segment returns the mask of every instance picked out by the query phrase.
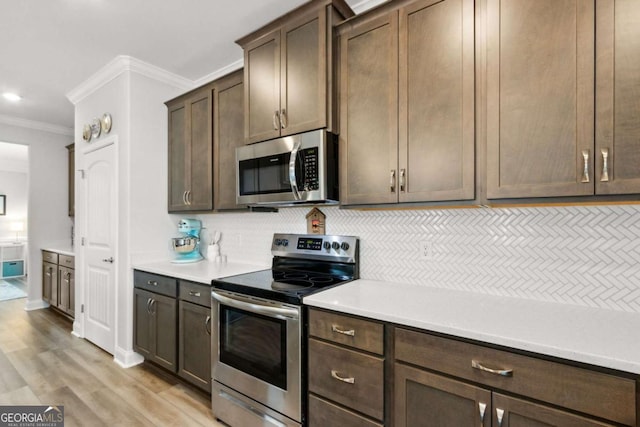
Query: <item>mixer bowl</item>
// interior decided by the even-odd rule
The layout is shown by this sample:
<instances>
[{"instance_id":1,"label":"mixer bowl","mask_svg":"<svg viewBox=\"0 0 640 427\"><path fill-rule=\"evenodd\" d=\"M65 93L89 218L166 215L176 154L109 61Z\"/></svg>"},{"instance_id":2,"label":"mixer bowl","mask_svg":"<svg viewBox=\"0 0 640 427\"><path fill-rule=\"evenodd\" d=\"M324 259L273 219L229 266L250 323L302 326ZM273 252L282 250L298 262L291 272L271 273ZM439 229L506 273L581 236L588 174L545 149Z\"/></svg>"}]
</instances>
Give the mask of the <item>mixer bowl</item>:
<instances>
[{"instance_id":1,"label":"mixer bowl","mask_svg":"<svg viewBox=\"0 0 640 427\"><path fill-rule=\"evenodd\" d=\"M187 253L191 252L195 250L199 239L192 237L177 237L171 239L172 245L173 250L178 253Z\"/></svg>"}]
</instances>

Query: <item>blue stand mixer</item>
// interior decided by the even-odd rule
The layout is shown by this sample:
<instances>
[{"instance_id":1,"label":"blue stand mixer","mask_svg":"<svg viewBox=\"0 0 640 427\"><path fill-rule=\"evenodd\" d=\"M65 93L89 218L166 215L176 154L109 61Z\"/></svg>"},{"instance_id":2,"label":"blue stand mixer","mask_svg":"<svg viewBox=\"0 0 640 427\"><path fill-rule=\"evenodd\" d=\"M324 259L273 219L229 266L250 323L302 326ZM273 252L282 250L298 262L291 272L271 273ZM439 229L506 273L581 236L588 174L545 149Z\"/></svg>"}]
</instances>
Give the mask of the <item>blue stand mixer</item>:
<instances>
[{"instance_id":1,"label":"blue stand mixer","mask_svg":"<svg viewBox=\"0 0 640 427\"><path fill-rule=\"evenodd\" d=\"M178 224L178 231L185 235L171 239L172 243L172 248L176 257L170 262L177 263L188 263L197 262L203 259L203 257L200 253L200 231L202 227L200 220L192 219L181 219Z\"/></svg>"}]
</instances>

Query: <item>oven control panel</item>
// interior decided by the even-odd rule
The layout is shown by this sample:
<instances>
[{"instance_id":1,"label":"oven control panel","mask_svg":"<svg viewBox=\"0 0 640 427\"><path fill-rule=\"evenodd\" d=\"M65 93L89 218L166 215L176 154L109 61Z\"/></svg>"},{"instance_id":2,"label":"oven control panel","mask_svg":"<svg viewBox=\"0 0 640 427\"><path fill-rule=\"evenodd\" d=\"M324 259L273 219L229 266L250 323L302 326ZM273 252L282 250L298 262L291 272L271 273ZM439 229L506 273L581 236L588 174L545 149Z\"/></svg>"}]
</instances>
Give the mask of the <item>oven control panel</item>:
<instances>
[{"instance_id":1,"label":"oven control panel","mask_svg":"<svg viewBox=\"0 0 640 427\"><path fill-rule=\"evenodd\" d=\"M276 233L273 238L271 251L274 256L290 257L295 258L308 258L327 259L342 262L356 262L358 255L358 249L359 241L357 237L353 236L325 235L320 235L314 234L310 235L282 234Z\"/></svg>"}]
</instances>

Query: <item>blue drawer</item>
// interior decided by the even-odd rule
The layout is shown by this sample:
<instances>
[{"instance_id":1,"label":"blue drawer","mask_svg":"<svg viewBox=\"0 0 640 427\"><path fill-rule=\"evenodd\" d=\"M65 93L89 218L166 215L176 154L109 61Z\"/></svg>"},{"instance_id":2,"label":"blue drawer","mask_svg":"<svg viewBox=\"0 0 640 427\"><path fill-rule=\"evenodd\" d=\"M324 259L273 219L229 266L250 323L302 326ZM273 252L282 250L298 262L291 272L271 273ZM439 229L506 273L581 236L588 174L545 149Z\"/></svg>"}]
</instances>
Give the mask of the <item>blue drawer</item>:
<instances>
[{"instance_id":1,"label":"blue drawer","mask_svg":"<svg viewBox=\"0 0 640 427\"><path fill-rule=\"evenodd\" d=\"M20 276L24 276L24 261L7 261L2 263L2 277Z\"/></svg>"}]
</instances>

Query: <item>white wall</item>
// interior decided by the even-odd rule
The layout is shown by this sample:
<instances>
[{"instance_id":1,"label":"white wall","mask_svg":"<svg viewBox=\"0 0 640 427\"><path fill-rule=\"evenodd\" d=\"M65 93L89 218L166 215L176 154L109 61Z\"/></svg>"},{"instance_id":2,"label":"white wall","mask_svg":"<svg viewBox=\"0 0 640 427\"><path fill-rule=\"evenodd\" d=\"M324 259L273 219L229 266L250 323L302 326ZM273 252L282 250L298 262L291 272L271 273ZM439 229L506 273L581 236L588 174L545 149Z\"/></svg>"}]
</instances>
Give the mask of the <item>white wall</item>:
<instances>
[{"instance_id":1,"label":"white wall","mask_svg":"<svg viewBox=\"0 0 640 427\"><path fill-rule=\"evenodd\" d=\"M175 227L167 213L167 112L164 102L185 91L136 72L125 69L114 78L100 87L78 102L75 109L76 135L81 136L83 124L108 111L112 116L113 126L109 136L117 135L116 151L118 200L116 265L116 337L114 357L117 362L125 366L138 362L140 357L133 352L133 290L132 263L142 260L156 259L167 256L168 240ZM84 296L84 256L81 249L77 251L76 306L82 303ZM78 234L85 228L85 215L82 194L76 191L76 218ZM79 144L76 148L76 167L82 168L85 150L98 144L107 137L101 136L94 142ZM83 323L80 311L76 309L75 333L84 337Z\"/></svg>"},{"instance_id":2,"label":"white wall","mask_svg":"<svg viewBox=\"0 0 640 427\"><path fill-rule=\"evenodd\" d=\"M29 286L26 308L31 309L47 306L42 299L41 247L55 245L61 242L69 245L72 221L68 216L68 186L67 151L65 147L74 141L72 137L0 123L0 140L5 142L29 145L28 216L29 262L28 266Z\"/></svg>"},{"instance_id":3,"label":"white wall","mask_svg":"<svg viewBox=\"0 0 640 427\"><path fill-rule=\"evenodd\" d=\"M6 215L0 217L0 241L12 240L16 240L16 232L11 230L11 224L17 221L23 222L25 230L18 233L19 240L26 240L27 234L27 228L28 184L28 174L24 172L16 172L1 170L0 166L0 195L6 195Z\"/></svg>"}]
</instances>

